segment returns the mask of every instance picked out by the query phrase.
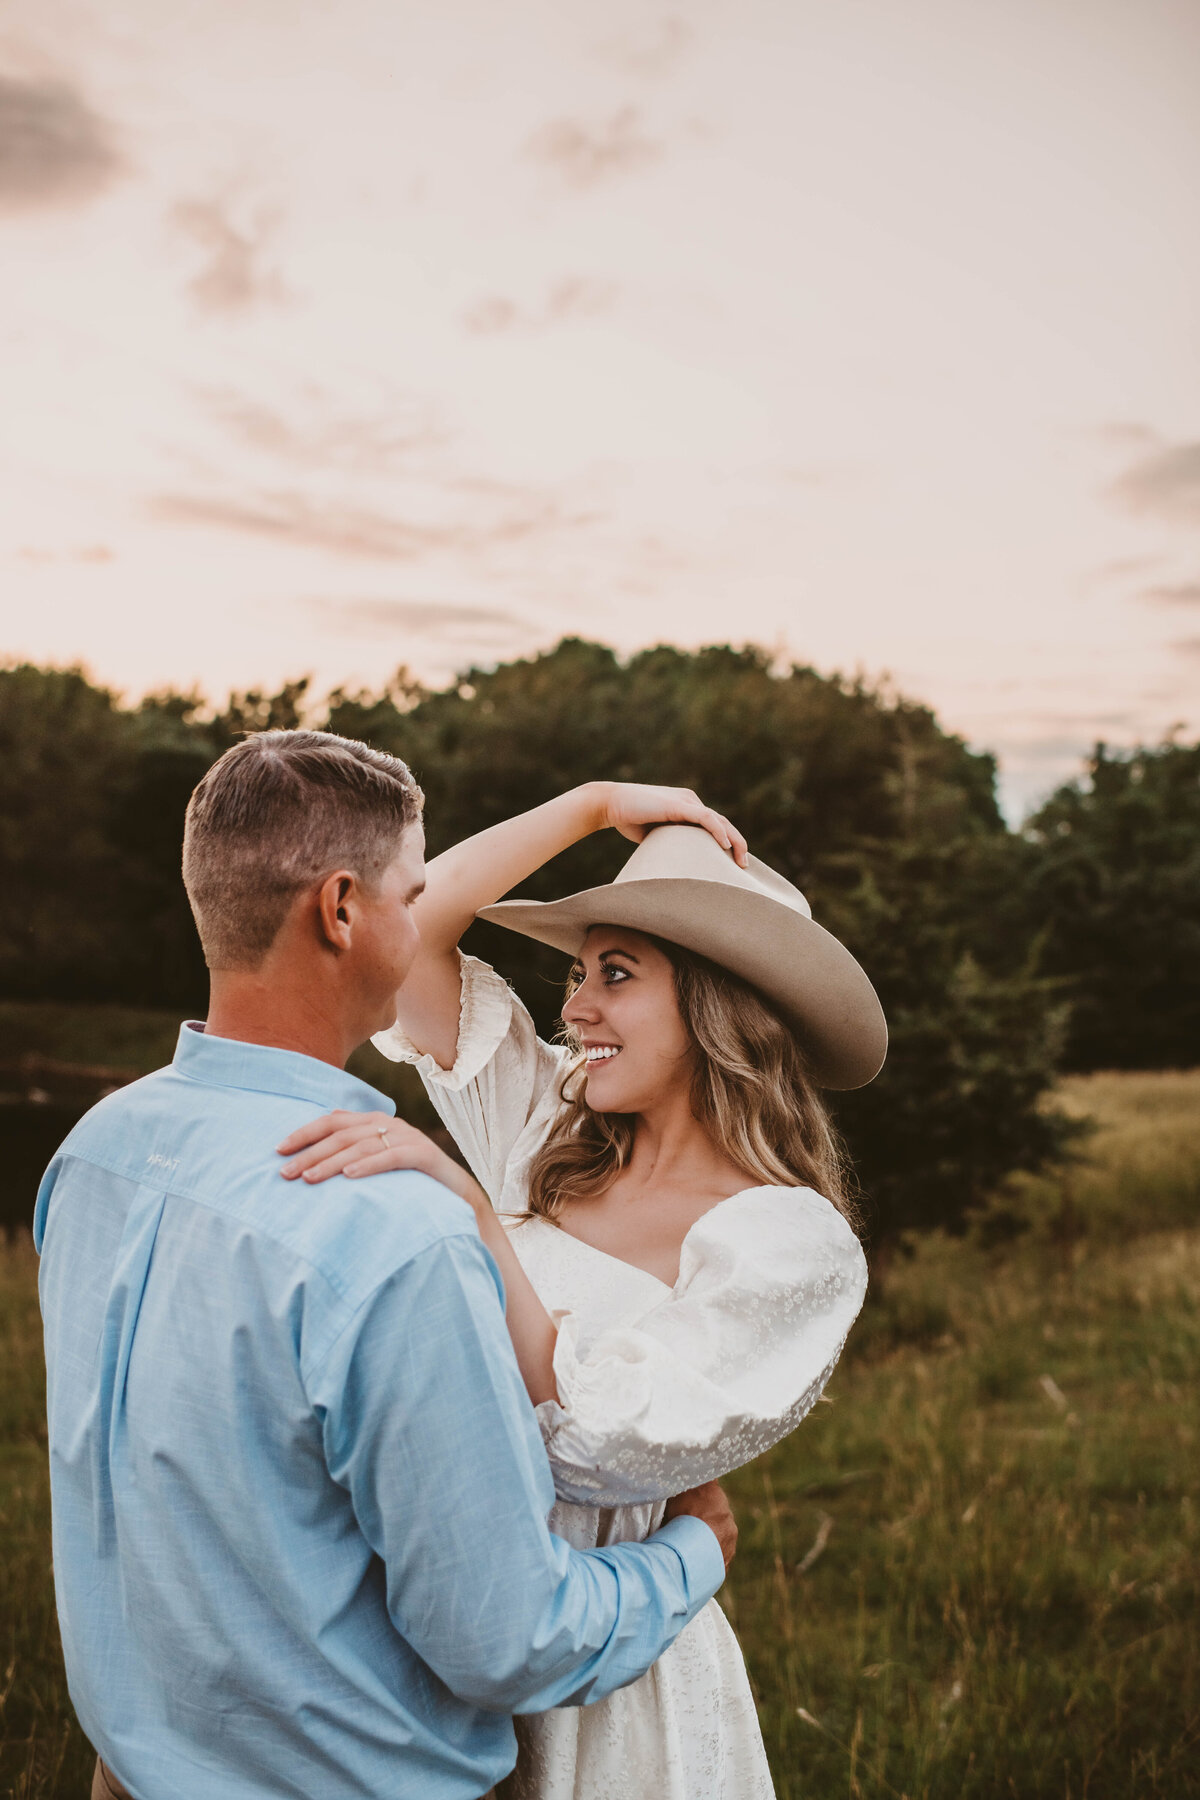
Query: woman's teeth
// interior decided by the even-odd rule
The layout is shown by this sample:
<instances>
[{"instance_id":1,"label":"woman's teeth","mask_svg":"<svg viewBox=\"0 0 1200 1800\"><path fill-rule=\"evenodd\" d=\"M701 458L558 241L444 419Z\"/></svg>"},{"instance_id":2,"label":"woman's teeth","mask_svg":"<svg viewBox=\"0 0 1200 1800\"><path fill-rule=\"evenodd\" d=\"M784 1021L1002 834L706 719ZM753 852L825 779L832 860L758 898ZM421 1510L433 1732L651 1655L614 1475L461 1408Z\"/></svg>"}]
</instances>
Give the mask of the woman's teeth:
<instances>
[{"instance_id":1,"label":"woman's teeth","mask_svg":"<svg viewBox=\"0 0 1200 1800\"><path fill-rule=\"evenodd\" d=\"M589 1065L598 1061L610 1059L620 1053L619 1047L603 1046L587 1048L586 1057Z\"/></svg>"}]
</instances>

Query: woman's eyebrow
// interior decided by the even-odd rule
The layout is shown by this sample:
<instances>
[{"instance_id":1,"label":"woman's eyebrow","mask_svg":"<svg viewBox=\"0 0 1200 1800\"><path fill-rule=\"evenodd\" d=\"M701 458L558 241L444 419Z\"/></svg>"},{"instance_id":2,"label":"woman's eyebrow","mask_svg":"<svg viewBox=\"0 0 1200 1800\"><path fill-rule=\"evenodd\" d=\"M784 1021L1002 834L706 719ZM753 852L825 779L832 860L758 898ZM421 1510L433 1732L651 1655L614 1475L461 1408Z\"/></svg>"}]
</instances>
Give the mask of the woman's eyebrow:
<instances>
[{"instance_id":1,"label":"woman's eyebrow","mask_svg":"<svg viewBox=\"0 0 1200 1800\"><path fill-rule=\"evenodd\" d=\"M614 948L600 953L599 960L602 964L611 957L619 956L637 965L639 959L630 952L618 948Z\"/></svg>"}]
</instances>

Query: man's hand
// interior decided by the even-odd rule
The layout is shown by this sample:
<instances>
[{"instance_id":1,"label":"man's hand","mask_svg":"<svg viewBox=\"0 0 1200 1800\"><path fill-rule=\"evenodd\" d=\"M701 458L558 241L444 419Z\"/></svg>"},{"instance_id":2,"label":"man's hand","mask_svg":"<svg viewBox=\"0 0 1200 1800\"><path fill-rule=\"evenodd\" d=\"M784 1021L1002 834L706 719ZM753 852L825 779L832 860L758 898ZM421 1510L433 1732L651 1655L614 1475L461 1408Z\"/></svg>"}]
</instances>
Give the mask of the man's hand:
<instances>
[{"instance_id":1,"label":"man's hand","mask_svg":"<svg viewBox=\"0 0 1200 1800\"><path fill-rule=\"evenodd\" d=\"M710 1527L718 1539L727 1572L735 1554L738 1532L738 1528L727 1498L719 1483L713 1480L672 1498L667 1504L664 1520L683 1515L697 1517Z\"/></svg>"}]
</instances>

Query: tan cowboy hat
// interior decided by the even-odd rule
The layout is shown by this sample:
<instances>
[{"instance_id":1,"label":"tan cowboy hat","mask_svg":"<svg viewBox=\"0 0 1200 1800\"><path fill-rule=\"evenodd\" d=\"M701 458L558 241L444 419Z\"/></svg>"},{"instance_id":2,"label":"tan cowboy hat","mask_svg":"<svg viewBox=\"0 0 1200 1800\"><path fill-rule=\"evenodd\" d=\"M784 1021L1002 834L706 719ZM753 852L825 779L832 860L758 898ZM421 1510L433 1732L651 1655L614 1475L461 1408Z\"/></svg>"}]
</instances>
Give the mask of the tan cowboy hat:
<instances>
[{"instance_id":1,"label":"tan cowboy hat","mask_svg":"<svg viewBox=\"0 0 1200 1800\"><path fill-rule=\"evenodd\" d=\"M879 1072L887 1050L887 1027L879 1001L863 969L841 943L812 919L809 904L798 889L753 856L743 870L703 827L666 823L651 830L611 883L551 902L505 901L479 909L478 916L577 956L589 929L599 924L633 928L694 950L753 985L797 1026L808 1053L814 1079L823 1087L846 1090L866 1085Z\"/></svg>"}]
</instances>

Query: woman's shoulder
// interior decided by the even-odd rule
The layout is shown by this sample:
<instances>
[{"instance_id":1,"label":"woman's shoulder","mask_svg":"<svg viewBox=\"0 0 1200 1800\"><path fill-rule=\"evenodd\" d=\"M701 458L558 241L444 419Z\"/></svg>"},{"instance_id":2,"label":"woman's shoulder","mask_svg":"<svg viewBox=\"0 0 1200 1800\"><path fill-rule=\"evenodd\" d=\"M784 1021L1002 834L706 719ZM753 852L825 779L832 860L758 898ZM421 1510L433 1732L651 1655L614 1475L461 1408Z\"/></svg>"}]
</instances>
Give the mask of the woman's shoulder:
<instances>
[{"instance_id":1,"label":"woman's shoulder","mask_svg":"<svg viewBox=\"0 0 1200 1800\"><path fill-rule=\"evenodd\" d=\"M865 1283L866 1264L862 1248L850 1222L828 1198L809 1186L763 1185L746 1188L710 1209L692 1229L684 1248L693 1254L688 1260L728 1275L741 1271L771 1285L790 1284L822 1265L830 1274L850 1276Z\"/></svg>"}]
</instances>

